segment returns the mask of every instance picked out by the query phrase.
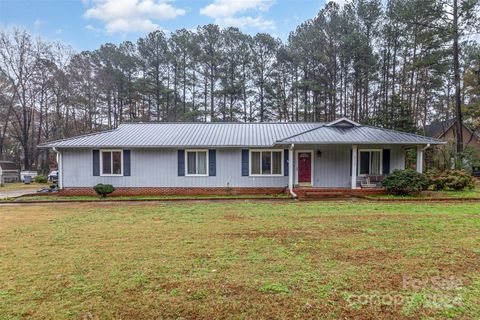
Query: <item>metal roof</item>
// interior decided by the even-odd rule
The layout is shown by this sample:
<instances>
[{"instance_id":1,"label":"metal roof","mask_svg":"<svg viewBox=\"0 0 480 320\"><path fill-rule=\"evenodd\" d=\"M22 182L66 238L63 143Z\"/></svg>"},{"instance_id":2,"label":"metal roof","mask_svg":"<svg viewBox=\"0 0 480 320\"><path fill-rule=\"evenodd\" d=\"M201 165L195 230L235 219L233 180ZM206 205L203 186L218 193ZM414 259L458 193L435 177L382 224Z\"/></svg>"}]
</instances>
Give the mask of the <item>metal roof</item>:
<instances>
[{"instance_id":1,"label":"metal roof","mask_svg":"<svg viewBox=\"0 0 480 320\"><path fill-rule=\"evenodd\" d=\"M344 127L328 126L322 126L318 128L283 139L277 143L288 144L316 144L320 142L324 144L406 144L410 145L429 144L442 144L446 143L440 140L419 135L375 127L359 125L359 126Z\"/></svg>"},{"instance_id":2,"label":"metal roof","mask_svg":"<svg viewBox=\"0 0 480 320\"><path fill-rule=\"evenodd\" d=\"M40 145L39 147L74 148L119 147L145 148L162 147L166 148L189 147L268 147L293 143L302 144L354 143L385 144L439 144L440 140L425 137L406 133L371 127L359 126L346 127L342 126L327 126L321 123L137 123L133 124L124 124L113 130L89 134L51 142Z\"/></svg>"},{"instance_id":3,"label":"metal roof","mask_svg":"<svg viewBox=\"0 0 480 320\"><path fill-rule=\"evenodd\" d=\"M318 127L323 124L317 123L136 123L134 124L124 124L113 130L96 133L50 142L42 145L42 147L56 147L60 148L81 147L176 147L180 146L193 147L204 147L219 146L224 147L247 146L261 147L274 145L275 141Z\"/></svg>"}]
</instances>

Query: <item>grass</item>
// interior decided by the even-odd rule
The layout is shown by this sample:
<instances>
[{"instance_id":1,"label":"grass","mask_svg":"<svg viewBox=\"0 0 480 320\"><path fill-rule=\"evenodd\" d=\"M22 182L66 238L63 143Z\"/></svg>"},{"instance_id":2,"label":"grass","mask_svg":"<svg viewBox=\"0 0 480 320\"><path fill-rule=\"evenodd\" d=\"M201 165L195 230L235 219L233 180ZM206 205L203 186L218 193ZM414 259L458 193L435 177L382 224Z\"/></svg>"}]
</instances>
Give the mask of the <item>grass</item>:
<instances>
[{"instance_id":1,"label":"grass","mask_svg":"<svg viewBox=\"0 0 480 320\"><path fill-rule=\"evenodd\" d=\"M276 318L292 319L321 318L391 319L414 318L478 318L480 311L480 203L441 204L405 203L301 202L297 203L245 203L147 204L79 204L2 206L0 212L0 319L131 319L174 318L197 319L223 319ZM430 284L419 288L405 287L403 283L406 279L462 279L456 288L440 289ZM402 304L378 304L378 299L366 304L359 298L376 296L399 296L405 298ZM438 295L447 301L461 301L450 307L431 305L431 295Z\"/></svg>"},{"instance_id":2,"label":"grass","mask_svg":"<svg viewBox=\"0 0 480 320\"><path fill-rule=\"evenodd\" d=\"M107 196L105 199L98 196L64 196L52 195L30 196L24 196L13 199L7 199L8 202L17 200L22 201L53 201L57 200L68 201L98 201L135 200L158 200L181 199L220 199L224 198L235 199L258 198L260 199L269 198L275 199L278 198L288 198L288 194L261 195L258 194L254 195L231 195L227 196L221 195L187 195L183 196L179 195L163 196L159 195L141 196Z\"/></svg>"},{"instance_id":3,"label":"grass","mask_svg":"<svg viewBox=\"0 0 480 320\"><path fill-rule=\"evenodd\" d=\"M38 183L32 182L31 184L17 183L6 183L2 186L0 186L0 192L5 191L12 191L30 189L39 189L47 187L51 186L50 185L50 183Z\"/></svg>"}]
</instances>

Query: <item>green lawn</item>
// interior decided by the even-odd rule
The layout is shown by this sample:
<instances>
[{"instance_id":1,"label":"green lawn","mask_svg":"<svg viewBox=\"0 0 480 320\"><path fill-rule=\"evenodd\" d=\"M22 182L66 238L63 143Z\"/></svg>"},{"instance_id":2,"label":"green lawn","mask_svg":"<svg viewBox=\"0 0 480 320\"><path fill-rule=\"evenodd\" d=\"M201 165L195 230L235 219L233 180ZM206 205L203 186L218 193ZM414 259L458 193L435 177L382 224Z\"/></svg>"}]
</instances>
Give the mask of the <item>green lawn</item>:
<instances>
[{"instance_id":1,"label":"green lawn","mask_svg":"<svg viewBox=\"0 0 480 320\"><path fill-rule=\"evenodd\" d=\"M480 203L438 204L413 203L337 202L259 203L144 204L77 204L0 206L0 319L172 319L241 319L262 318L305 319L309 318L350 319L454 318L475 319L480 316Z\"/></svg>"}]
</instances>

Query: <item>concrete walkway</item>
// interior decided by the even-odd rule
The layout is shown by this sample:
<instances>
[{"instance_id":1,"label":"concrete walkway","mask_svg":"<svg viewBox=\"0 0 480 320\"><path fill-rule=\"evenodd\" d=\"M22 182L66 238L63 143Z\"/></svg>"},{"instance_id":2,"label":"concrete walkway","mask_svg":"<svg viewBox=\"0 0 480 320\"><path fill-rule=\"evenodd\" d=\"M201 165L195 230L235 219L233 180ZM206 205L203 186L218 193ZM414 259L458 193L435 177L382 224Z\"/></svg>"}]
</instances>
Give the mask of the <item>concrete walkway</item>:
<instances>
[{"instance_id":1,"label":"concrete walkway","mask_svg":"<svg viewBox=\"0 0 480 320\"><path fill-rule=\"evenodd\" d=\"M13 190L3 191L0 187L0 199L11 198L13 198L28 194L36 193L38 188L25 189L17 190Z\"/></svg>"}]
</instances>

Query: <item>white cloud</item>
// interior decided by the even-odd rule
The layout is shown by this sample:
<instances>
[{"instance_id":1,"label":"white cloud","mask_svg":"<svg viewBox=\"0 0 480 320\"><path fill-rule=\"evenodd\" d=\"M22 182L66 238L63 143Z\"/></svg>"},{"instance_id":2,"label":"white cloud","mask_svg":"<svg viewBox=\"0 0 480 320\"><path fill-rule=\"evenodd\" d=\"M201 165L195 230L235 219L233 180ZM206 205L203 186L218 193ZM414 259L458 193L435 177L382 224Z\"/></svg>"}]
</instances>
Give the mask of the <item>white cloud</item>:
<instances>
[{"instance_id":1,"label":"white cloud","mask_svg":"<svg viewBox=\"0 0 480 320\"><path fill-rule=\"evenodd\" d=\"M39 19L36 19L33 24L35 28L40 28L46 25L47 23L47 21Z\"/></svg>"},{"instance_id":2,"label":"white cloud","mask_svg":"<svg viewBox=\"0 0 480 320\"><path fill-rule=\"evenodd\" d=\"M242 13L248 10L252 9L259 10L263 12L267 11L273 3L272 1L260 0L215 0L214 2L205 7L200 10L200 13L208 16L213 18L228 17L232 16L238 13Z\"/></svg>"},{"instance_id":3,"label":"white cloud","mask_svg":"<svg viewBox=\"0 0 480 320\"><path fill-rule=\"evenodd\" d=\"M266 20L260 17L252 17L246 16L244 17L228 17L224 18L216 19L216 23L223 26L229 26L241 28L246 26L262 30L272 29L275 28L275 23L271 20Z\"/></svg>"},{"instance_id":4,"label":"white cloud","mask_svg":"<svg viewBox=\"0 0 480 320\"><path fill-rule=\"evenodd\" d=\"M149 31L160 29L158 25L154 23L154 20L169 20L185 14L185 10L174 6L170 3L160 0L95 0L91 8L87 9L84 15L89 19L96 19L105 23L105 28L108 33L122 32Z\"/></svg>"},{"instance_id":5,"label":"white cloud","mask_svg":"<svg viewBox=\"0 0 480 320\"><path fill-rule=\"evenodd\" d=\"M247 15L241 15L250 12L267 12L273 4L274 0L215 0L214 2L205 7L200 10L200 13L214 19L216 24L223 26L232 26L241 28L244 27L249 27L262 30L275 28L275 23L271 20L267 20L260 15L255 16Z\"/></svg>"}]
</instances>

